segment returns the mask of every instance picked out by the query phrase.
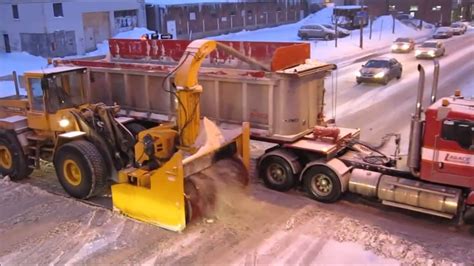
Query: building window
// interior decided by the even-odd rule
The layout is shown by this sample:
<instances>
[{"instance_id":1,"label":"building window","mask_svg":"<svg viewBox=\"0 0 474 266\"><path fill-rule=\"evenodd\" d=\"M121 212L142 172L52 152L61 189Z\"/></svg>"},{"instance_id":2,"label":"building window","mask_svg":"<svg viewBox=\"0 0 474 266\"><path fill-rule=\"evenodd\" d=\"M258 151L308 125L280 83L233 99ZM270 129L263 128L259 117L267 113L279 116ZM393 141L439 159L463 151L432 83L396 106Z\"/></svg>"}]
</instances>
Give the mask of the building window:
<instances>
[{"instance_id":1,"label":"building window","mask_svg":"<svg viewBox=\"0 0 474 266\"><path fill-rule=\"evenodd\" d=\"M12 5L12 10L13 18L15 19L19 19L18 5Z\"/></svg>"},{"instance_id":2,"label":"building window","mask_svg":"<svg viewBox=\"0 0 474 266\"><path fill-rule=\"evenodd\" d=\"M414 5L410 6L410 11L418 11L418 6L417 5Z\"/></svg>"},{"instance_id":3,"label":"building window","mask_svg":"<svg viewBox=\"0 0 474 266\"><path fill-rule=\"evenodd\" d=\"M132 30L133 28L138 26L138 21L137 10L120 10L118 11L114 11L115 27L119 32L128 31L128 30Z\"/></svg>"},{"instance_id":4,"label":"building window","mask_svg":"<svg viewBox=\"0 0 474 266\"><path fill-rule=\"evenodd\" d=\"M441 10L441 6L437 5L439 6L433 6L432 9L433 11L437 11Z\"/></svg>"},{"instance_id":5,"label":"building window","mask_svg":"<svg viewBox=\"0 0 474 266\"><path fill-rule=\"evenodd\" d=\"M395 11L396 9L396 5L389 5L389 11Z\"/></svg>"},{"instance_id":6,"label":"building window","mask_svg":"<svg viewBox=\"0 0 474 266\"><path fill-rule=\"evenodd\" d=\"M196 13L194 12L190 12L189 15L189 19L192 21L196 20Z\"/></svg>"},{"instance_id":7,"label":"building window","mask_svg":"<svg viewBox=\"0 0 474 266\"><path fill-rule=\"evenodd\" d=\"M63 12L62 3L53 3L53 9L54 17L63 17Z\"/></svg>"}]
</instances>

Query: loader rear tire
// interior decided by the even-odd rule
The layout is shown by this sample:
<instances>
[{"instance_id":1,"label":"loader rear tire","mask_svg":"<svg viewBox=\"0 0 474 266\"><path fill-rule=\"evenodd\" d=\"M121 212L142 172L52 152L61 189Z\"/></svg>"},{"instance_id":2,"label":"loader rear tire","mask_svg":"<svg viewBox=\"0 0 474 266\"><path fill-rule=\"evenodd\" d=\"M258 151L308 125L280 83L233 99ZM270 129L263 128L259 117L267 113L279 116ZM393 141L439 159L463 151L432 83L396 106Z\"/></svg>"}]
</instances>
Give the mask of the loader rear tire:
<instances>
[{"instance_id":1,"label":"loader rear tire","mask_svg":"<svg viewBox=\"0 0 474 266\"><path fill-rule=\"evenodd\" d=\"M33 169L31 166L33 165L33 160L28 159L27 155L24 152L21 145L18 140L16 136L13 132L5 131L1 130L0 133L0 173L4 176L9 176L11 180L19 180L28 177L32 173Z\"/></svg>"},{"instance_id":2,"label":"loader rear tire","mask_svg":"<svg viewBox=\"0 0 474 266\"><path fill-rule=\"evenodd\" d=\"M104 159L95 145L88 141L82 140L75 140L60 147L55 154L54 161L55 168L59 182L68 194L75 198L86 199L100 194L105 188L107 180L107 170Z\"/></svg>"},{"instance_id":3,"label":"loader rear tire","mask_svg":"<svg viewBox=\"0 0 474 266\"><path fill-rule=\"evenodd\" d=\"M290 165L285 160L278 156L269 156L262 161L259 174L262 179L267 187L271 189L284 192L289 190L295 186L296 182L296 178L292 170Z\"/></svg>"}]
</instances>

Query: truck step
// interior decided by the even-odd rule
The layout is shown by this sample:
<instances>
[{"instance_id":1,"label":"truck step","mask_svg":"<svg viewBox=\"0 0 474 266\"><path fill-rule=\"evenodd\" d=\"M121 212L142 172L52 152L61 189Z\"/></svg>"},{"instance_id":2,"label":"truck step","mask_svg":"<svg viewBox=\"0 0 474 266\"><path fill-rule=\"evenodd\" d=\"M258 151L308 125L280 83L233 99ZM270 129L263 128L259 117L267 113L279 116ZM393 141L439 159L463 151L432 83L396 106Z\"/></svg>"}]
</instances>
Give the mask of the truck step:
<instances>
[{"instance_id":1,"label":"truck step","mask_svg":"<svg viewBox=\"0 0 474 266\"><path fill-rule=\"evenodd\" d=\"M30 135L26 137L28 140L35 141L40 141L38 142L46 141L48 138L46 136L34 135Z\"/></svg>"}]
</instances>

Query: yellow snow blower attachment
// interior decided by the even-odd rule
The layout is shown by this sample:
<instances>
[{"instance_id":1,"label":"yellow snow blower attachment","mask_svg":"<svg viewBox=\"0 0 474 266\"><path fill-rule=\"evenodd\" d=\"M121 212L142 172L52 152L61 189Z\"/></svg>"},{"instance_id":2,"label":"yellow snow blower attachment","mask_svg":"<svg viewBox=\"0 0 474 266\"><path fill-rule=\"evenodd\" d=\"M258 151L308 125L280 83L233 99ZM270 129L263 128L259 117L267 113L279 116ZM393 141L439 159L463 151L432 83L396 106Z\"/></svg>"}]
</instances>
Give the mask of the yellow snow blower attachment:
<instances>
[{"instance_id":1,"label":"yellow snow blower attachment","mask_svg":"<svg viewBox=\"0 0 474 266\"><path fill-rule=\"evenodd\" d=\"M198 83L198 72L204 58L216 48L216 42L211 40L196 40L189 45L179 63L172 73L175 73L174 81L175 89L171 91L176 97L178 103L176 123L160 125L140 132L135 147L135 166L120 171L118 184L112 185L112 196L114 209L130 217L174 231L182 231L185 227L187 222L206 215L214 208L217 190L215 182L223 181L230 185L246 186L248 182L250 128L248 123L243 123L242 128L235 130L222 131L209 119L200 120L200 95L203 89ZM223 165L227 169L235 169L234 173L230 174L217 171L218 176L210 176L202 173L226 158L231 158L229 165ZM229 176L234 180L229 181Z\"/></svg>"}]
</instances>

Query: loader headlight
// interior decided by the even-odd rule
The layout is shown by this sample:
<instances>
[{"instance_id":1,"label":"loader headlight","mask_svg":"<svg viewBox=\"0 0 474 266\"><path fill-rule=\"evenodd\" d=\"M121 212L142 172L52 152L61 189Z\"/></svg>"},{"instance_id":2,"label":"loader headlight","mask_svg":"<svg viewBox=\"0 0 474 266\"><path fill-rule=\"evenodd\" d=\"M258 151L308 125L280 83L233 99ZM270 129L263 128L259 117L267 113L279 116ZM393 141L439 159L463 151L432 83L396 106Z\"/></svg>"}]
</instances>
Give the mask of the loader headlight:
<instances>
[{"instance_id":1,"label":"loader headlight","mask_svg":"<svg viewBox=\"0 0 474 266\"><path fill-rule=\"evenodd\" d=\"M428 55L433 57L434 55L435 57L435 52L433 50L429 50L431 51L428 51Z\"/></svg>"},{"instance_id":2,"label":"loader headlight","mask_svg":"<svg viewBox=\"0 0 474 266\"><path fill-rule=\"evenodd\" d=\"M416 50L415 53L416 56L420 55L422 52L420 50Z\"/></svg>"},{"instance_id":3,"label":"loader headlight","mask_svg":"<svg viewBox=\"0 0 474 266\"><path fill-rule=\"evenodd\" d=\"M69 119L63 117L63 118L60 119L59 122L60 127L65 128L67 128L70 124L70 123Z\"/></svg>"},{"instance_id":4,"label":"loader headlight","mask_svg":"<svg viewBox=\"0 0 474 266\"><path fill-rule=\"evenodd\" d=\"M385 76L385 72L380 72L375 75L373 76L376 78L383 78Z\"/></svg>"},{"instance_id":5,"label":"loader headlight","mask_svg":"<svg viewBox=\"0 0 474 266\"><path fill-rule=\"evenodd\" d=\"M401 48L404 50L410 49L408 48L411 47L407 44L403 44Z\"/></svg>"}]
</instances>

